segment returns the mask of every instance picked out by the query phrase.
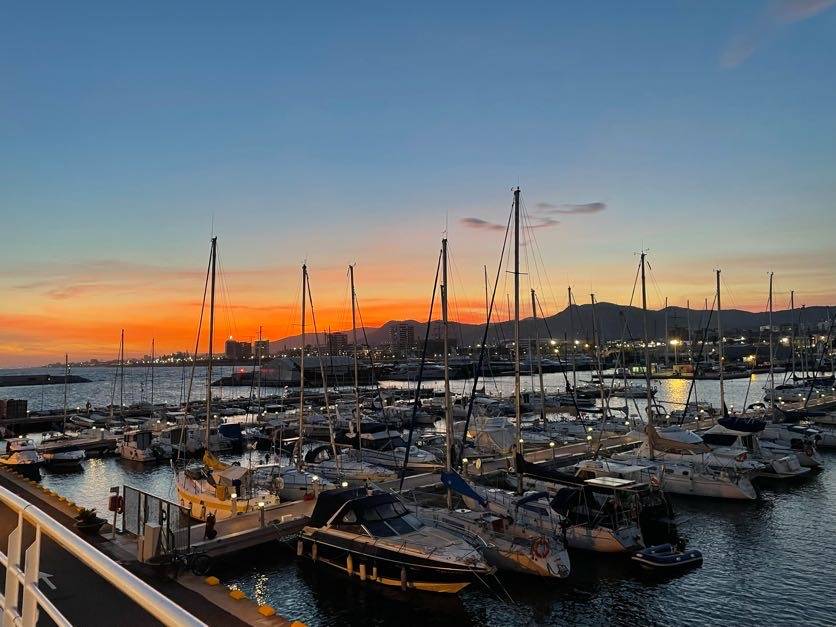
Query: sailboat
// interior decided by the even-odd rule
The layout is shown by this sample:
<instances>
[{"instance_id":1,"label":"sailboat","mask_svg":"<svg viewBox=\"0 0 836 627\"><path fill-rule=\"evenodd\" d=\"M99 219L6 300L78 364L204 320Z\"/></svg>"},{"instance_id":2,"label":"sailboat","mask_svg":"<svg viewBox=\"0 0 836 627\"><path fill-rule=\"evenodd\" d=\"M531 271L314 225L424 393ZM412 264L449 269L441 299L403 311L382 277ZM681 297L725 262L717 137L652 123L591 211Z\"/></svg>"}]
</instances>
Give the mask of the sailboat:
<instances>
[{"instance_id":1,"label":"sailboat","mask_svg":"<svg viewBox=\"0 0 836 627\"><path fill-rule=\"evenodd\" d=\"M181 469L176 472L175 483L180 505L188 509L192 518L205 521L210 514L219 520L279 503L279 498L275 489L264 489L256 484L251 470L235 464L231 465L220 462L209 450L209 439L212 417L212 395L211 391L214 329L217 246L217 236L211 239L210 262L211 283L208 352L204 453L202 465Z\"/></svg>"},{"instance_id":2,"label":"sailboat","mask_svg":"<svg viewBox=\"0 0 836 627\"><path fill-rule=\"evenodd\" d=\"M732 455L724 455L711 449L697 434L674 426L657 429L652 420L650 409L653 399L647 394L648 421L643 436L644 442L635 450L612 455L614 461L628 462L632 466L644 469L650 479L669 493L739 500L752 500L759 496L751 480L766 467L761 463L748 459L746 454L739 451ZM720 399L722 411L726 415L723 378L723 348L720 294L720 270L716 274L716 295L718 310L719 360ZM649 389L650 365L646 317L645 253L641 252L641 270L646 380ZM618 472L628 472L623 468L617 468L617 462L613 468L602 468L602 472L618 476Z\"/></svg>"},{"instance_id":3,"label":"sailboat","mask_svg":"<svg viewBox=\"0 0 836 627\"><path fill-rule=\"evenodd\" d=\"M441 478L447 487L447 508L419 508L419 514L425 523L471 537L481 538L486 544L482 551L488 562L500 569L540 576L561 578L568 577L570 570L570 561L561 535L550 532L537 533L519 524L515 518L503 513L493 512L486 508L487 501L478 497L477 488L472 486L459 475L453 472L452 457L454 432L447 361L448 355L447 339L448 335L447 238L442 240L442 281L441 294L444 341L444 389L446 452L446 468ZM515 235L515 259L518 259L519 215L519 187L514 193ZM469 509L453 509L452 496L453 490L462 495ZM519 411L519 363L517 359L516 369L517 411ZM517 303L519 296L519 282L517 273L516 293ZM475 504L466 501L468 496L475 497ZM517 335L519 311L517 306Z\"/></svg>"}]
</instances>

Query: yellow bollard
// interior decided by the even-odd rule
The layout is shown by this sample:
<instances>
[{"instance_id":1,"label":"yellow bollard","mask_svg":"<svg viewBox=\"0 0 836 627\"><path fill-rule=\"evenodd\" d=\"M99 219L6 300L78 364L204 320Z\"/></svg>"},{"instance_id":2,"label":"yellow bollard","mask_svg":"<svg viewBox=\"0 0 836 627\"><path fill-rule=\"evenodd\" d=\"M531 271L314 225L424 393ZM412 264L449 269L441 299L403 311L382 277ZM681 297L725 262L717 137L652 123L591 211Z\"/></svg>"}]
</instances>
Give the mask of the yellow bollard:
<instances>
[{"instance_id":1,"label":"yellow bollard","mask_svg":"<svg viewBox=\"0 0 836 627\"><path fill-rule=\"evenodd\" d=\"M276 612L275 609L268 605L259 605L258 612L265 617L269 617L275 615Z\"/></svg>"}]
</instances>

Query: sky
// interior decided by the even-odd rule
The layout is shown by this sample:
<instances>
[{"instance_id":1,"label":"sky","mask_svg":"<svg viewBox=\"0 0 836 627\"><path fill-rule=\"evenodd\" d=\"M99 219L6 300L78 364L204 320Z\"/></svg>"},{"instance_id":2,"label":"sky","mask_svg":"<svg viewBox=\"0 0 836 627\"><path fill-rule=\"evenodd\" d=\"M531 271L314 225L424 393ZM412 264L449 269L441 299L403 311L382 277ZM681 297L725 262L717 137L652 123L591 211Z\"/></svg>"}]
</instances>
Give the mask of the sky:
<instances>
[{"instance_id":1,"label":"sky","mask_svg":"<svg viewBox=\"0 0 836 627\"><path fill-rule=\"evenodd\" d=\"M211 236L218 235L222 281L216 338L278 338L299 332L299 266L307 261L319 330L350 326L346 266L356 264L358 302L365 325L426 316L441 238L446 232L451 250L451 317L475 322L484 316L483 264L495 274L514 186L521 186L524 207L523 286L537 289L547 315L566 308L566 285L572 285L579 301L629 302L639 250L648 249L652 272L650 306L701 304L713 291L713 269L723 268L724 306L761 311L766 307L769 271L775 272L775 308L786 308L791 288L798 304L836 304L836 177L836 0L644 1L623 2L291 3L270 2L14 3L4 6L0 23L0 367L116 355L120 329L125 328L128 355L148 354L153 336L159 352L193 349ZM509 275L501 271L499 299L511 289Z\"/></svg>"}]
</instances>

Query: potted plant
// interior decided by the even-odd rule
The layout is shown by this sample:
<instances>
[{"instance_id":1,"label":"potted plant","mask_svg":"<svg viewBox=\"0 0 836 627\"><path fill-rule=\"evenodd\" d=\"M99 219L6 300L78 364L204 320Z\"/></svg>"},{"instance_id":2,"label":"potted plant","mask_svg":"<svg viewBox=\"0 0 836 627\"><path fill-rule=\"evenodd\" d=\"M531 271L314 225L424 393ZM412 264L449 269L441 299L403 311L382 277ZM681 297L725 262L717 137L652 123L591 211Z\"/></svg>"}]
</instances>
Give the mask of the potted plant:
<instances>
[{"instance_id":1,"label":"potted plant","mask_svg":"<svg viewBox=\"0 0 836 627\"><path fill-rule=\"evenodd\" d=\"M75 526L80 532L93 535L98 533L101 528L106 522L105 520L97 516L95 508L89 509L81 508L76 518Z\"/></svg>"}]
</instances>

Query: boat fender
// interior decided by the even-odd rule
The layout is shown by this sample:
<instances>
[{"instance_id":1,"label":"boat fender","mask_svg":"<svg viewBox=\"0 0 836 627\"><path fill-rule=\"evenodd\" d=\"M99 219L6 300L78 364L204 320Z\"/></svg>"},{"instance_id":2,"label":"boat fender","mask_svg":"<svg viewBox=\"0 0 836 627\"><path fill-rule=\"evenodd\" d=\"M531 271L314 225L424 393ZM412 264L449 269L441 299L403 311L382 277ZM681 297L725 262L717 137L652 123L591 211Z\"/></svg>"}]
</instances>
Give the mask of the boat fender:
<instances>
[{"instance_id":1,"label":"boat fender","mask_svg":"<svg viewBox=\"0 0 836 627\"><path fill-rule=\"evenodd\" d=\"M549 555L550 551L550 544L548 538L544 537L539 537L532 542L531 548L532 556L543 559Z\"/></svg>"}]
</instances>

